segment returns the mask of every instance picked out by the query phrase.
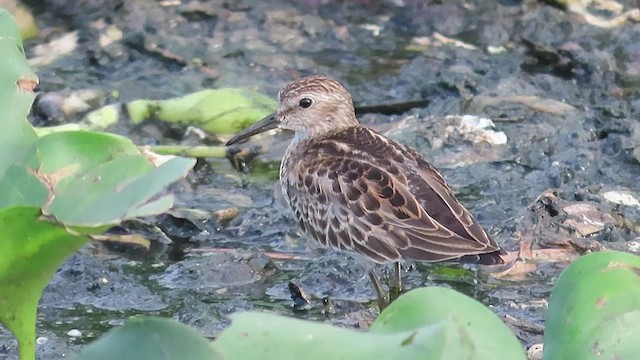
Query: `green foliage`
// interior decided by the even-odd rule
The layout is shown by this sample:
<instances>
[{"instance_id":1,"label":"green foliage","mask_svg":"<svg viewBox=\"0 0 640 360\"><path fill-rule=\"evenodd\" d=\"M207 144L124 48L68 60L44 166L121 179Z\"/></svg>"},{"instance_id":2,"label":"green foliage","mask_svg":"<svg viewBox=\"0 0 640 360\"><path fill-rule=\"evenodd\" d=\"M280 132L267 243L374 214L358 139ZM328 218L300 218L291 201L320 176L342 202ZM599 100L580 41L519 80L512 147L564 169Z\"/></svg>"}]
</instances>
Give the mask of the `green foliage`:
<instances>
[{"instance_id":1,"label":"green foliage","mask_svg":"<svg viewBox=\"0 0 640 360\"><path fill-rule=\"evenodd\" d=\"M399 298L381 313L372 326L369 332L384 333L391 333L403 331L415 331L427 326L432 329L436 326L442 331L431 335L440 339L431 343L439 347L430 352L436 358L442 359L446 358L457 359L465 358L484 359L495 358L496 354L507 359L513 359L524 358L520 344L511 331L492 311L482 304L454 290L440 287L429 287L414 290Z\"/></svg>"},{"instance_id":2,"label":"green foliage","mask_svg":"<svg viewBox=\"0 0 640 360\"><path fill-rule=\"evenodd\" d=\"M0 296L0 322L13 332L20 342L21 358L33 358L33 350L35 346L35 335L36 311L40 295L49 280L64 259L75 251L87 241L85 237L68 231L65 228L41 218L39 209L32 207L14 207L0 210L0 230L2 234L0 241L0 288L2 292Z\"/></svg>"},{"instance_id":3,"label":"green foliage","mask_svg":"<svg viewBox=\"0 0 640 360\"><path fill-rule=\"evenodd\" d=\"M170 320L150 319L146 320L136 319L112 331L82 351L76 359L156 359L161 354L190 354L189 359L212 358L245 359L289 359L302 358L310 360L339 359L481 359L495 359L497 355L506 359L525 359L524 354L518 341L506 326L488 309L474 300L451 289L433 287L414 290L402 296L384 311L369 332L364 332L264 313L250 312L232 315L232 323L211 346L204 346L196 340L191 330Z\"/></svg>"},{"instance_id":4,"label":"green foliage","mask_svg":"<svg viewBox=\"0 0 640 360\"><path fill-rule=\"evenodd\" d=\"M143 99L135 100L125 105L127 114L132 123L137 124L150 120L156 120L163 121L177 127L197 126L210 134L233 134L254 123L275 110L277 103L272 99L258 92L237 88L224 88L220 89L207 89L179 97L163 100L149 100ZM90 112L80 122L49 127L37 128L36 132L41 136L57 132L75 130L104 130L118 123L123 115L119 105L110 104ZM203 152L205 156L212 156L208 153L213 150L215 157L225 157L217 154L221 150L224 154L224 148L216 149L215 147ZM191 153L191 149L178 149L165 147L164 151ZM203 147L200 151L195 151L202 153Z\"/></svg>"},{"instance_id":5,"label":"green foliage","mask_svg":"<svg viewBox=\"0 0 640 360\"><path fill-rule=\"evenodd\" d=\"M385 309L368 333L263 313L245 313L233 315L231 326L225 330L213 345L224 357L242 359L290 359L294 358L317 359L427 359L495 359L498 354L501 359L525 359L520 343L495 314L478 302L454 290L437 287L415 289L402 296Z\"/></svg>"},{"instance_id":6,"label":"green foliage","mask_svg":"<svg viewBox=\"0 0 640 360\"><path fill-rule=\"evenodd\" d=\"M124 219L163 212L172 206L173 197L169 195L158 195L167 185L184 176L194 164L194 160L169 157L161 158L151 154L142 154L130 140L115 135L85 132L64 132L38 137L26 118L34 97L30 89L38 81L27 65L15 23L7 12L0 10L0 51L3 55L0 70L0 117L3 127L0 137L0 263L0 322L15 334L20 344L21 359L35 359L35 327L38 300L48 281L62 261L90 239L85 234L96 234Z\"/></svg>"},{"instance_id":7,"label":"green foliage","mask_svg":"<svg viewBox=\"0 0 640 360\"><path fill-rule=\"evenodd\" d=\"M182 324L173 320L150 317L130 319L125 325L111 330L97 341L84 348L80 354L71 359L78 360L109 360L113 359L128 360L161 360L165 359L214 360L223 358L210 345L208 341L194 331Z\"/></svg>"},{"instance_id":8,"label":"green foliage","mask_svg":"<svg viewBox=\"0 0 640 360\"><path fill-rule=\"evenodd\" d=\"M0 119L4 128L0 132L0 180L11 165L15 162L21 161L37 137L32 127L25 121L35 96L32 92L21 90L18 86L18 81L23 80L37 82L37 77L30 69L26 62L19 31L13 19L9 13L0 8L0 54L2 54L2 65L0 69Z\"/></svg>"},{"instance_id":9,"label":"green foliage","mask_svg":"<svg viewBox=\"0 0 640 360\"><path fill-rule=\"evenodd\" d=\"M581 257L562 273L558 279L551 294L546 319L544 341L544 359L633 359L638 357L638 339L640 339L640 257L630 254L612 251L606 251L591 254Z\"/></svg>"},{"instance_id":10,"label":"green foliage","mask_svg":"<svg viewBox=\"0 0 640 360\"><path fill-rule=\"evenodd\" d=\"M137 123L150 119L155 119L168 122L175 125L190 125L199 127L211 134L234 134L274 111L277 105L274 100L262 94L244 89L227 88L225 89L212 89L204 90L173 99L161 100L137 100L127 104L127 109L132 122Z\"/></svg>"},{"instance_id":11,"label":"green foliage","mask_svg":"<svg viewBox=\"0 0 640 360\"><path fill-rule=\"evenodd\" d=\"M78 131L72 132L53 133L42 138L37 142L37 153L31 154L40 165L32 171L46 183L50 189L49 196L53 195L53 199L43 205L43 212L54 216L62 223L83 226L98 226L117 223L122 220L134 217L160 213L168 209L173 204L173 195L153 197L175 180L177 176L186 174L193 164L193 160L171 157L165 162L157 166L139 152L136 146L129 139L109 134Z\"/></svg>"}]
</instances>

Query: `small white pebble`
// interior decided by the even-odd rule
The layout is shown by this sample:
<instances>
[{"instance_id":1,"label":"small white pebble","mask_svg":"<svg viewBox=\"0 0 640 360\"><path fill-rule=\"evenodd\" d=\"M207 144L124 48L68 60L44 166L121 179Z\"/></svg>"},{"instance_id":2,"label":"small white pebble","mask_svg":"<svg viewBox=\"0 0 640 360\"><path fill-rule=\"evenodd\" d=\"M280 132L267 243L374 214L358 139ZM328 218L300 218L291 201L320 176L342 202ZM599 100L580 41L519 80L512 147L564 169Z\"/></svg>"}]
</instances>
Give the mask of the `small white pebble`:
<instances>
[{"instance_id":1,"label":"small white pebble","mask_svg":"<svg viewBox=\"0 0 640 360\"><path fill-rule=\"evenodd\" d=\"M71 330L67 332L67 335L71 337L80 337L82 336L82 332L80 330L76 329L71 329Z\"/></svg>"},{"instance_id":2,"label":"small white pebble","mask_svg":"<svg viewBox=\"0 0 640 360\"><path fill-rule=\"evenodd\" d=\"M608 191L603 194L604 198L609 201L617 204L629 206L640 207L640 202L634 195L627 191Z\"/></svg>"},{"instance_id":3,"label":"small white pebble","mask_svg":"<svg viewBox=\"0 0 640 360\"><path fill-rule=\"evenodd\" d=\"M374 37L375 37L379 36L382 29L382 27L378 25L372 24L364 24L359 27L371 32Z\"/></svg>"},{"instance_id":4,"label":"small white pebble","mask_svg":"<svg viewBox=\"0 0 640 360\"><path fill-rule=\"evenodd\" d=\"M459 132L469 140L475 143L483 142L487 142L494 145L503 145L507 143L507 137L504 132L492 130L495 128L495 124L489 119L471 115L464 115L460 117ZM455 119L455 116L446 116L447 119Z\"/></svg>"},{"instance_id":5,"label":"small white pebble","mask_svg":"<svg viewBox=\"0 0 640 360\"><path fill-rule=\"evenodd\" d=\"M42 345L48 342L48 338L46 337L37 337L36 342L38 345Z\"/></svg>"},{"instance_id":6,"label":"small white pebble","mask_svg":"<svg viewBox=\"0 0 640 360\"><path fill-rule=\"evenodd\" d=\"M639 252L640 250L640 241L633 241L627 244L628 246L629 251L634 252Z\"/></svg>"},{"instance_id":7,"label":"small white pebble","mask_svg":"<svg viewBox=\"0 0 640 360\"><path fill-rule=\"evenodd\" d=\"M507 49L503 46L492 46L490 45L486 47L489 54L494 55L501 54L507 52Z\"/></svg>"},{"instance_id":8,"label":"small white pebble","mask_svg":"<svg viewBox=\"0 0 640 360\"><path fill-rule=\"evenodd\" d=\"M542 359L543 348L544 348L543 344L539 343L540 344L534 344L530 347L527 350L527 358L530 360L537 360Z\"/></svg>"}]
</instances>

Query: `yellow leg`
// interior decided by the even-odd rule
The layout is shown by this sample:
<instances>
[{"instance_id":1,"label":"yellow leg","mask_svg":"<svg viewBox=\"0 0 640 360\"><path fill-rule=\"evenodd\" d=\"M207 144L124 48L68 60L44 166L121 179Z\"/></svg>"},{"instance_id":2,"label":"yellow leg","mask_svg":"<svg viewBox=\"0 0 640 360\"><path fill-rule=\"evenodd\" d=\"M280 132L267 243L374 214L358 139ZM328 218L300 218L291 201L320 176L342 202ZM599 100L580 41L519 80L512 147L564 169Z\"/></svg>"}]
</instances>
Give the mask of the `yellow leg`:
<instances>
[{"instance_id":1,"label":"yellow leg","mask_svg":"<svg viewBox=\"0 0 640 360\"><path fill-rule=\"evenodd\" d=\"M378 306L381 313L384 309L389 303L389 299L387 295L383 289L379 278L378 278L373 270L369 270L368 273L377 295L378 299Z\"/></svg>"},{"instance_id":2,"label":"yellow leg","mask_svg":"<svg viewBox=\"0 0 640 360\"><path fill-rule=\"evenodd\" d=\"M402 280L401 278L402 274L402 270L400 262L396 262L394 265L394 272L393 281L389 287L389 303L390 303L397 299L402 292Z\"/></svg>"}]
</instances>

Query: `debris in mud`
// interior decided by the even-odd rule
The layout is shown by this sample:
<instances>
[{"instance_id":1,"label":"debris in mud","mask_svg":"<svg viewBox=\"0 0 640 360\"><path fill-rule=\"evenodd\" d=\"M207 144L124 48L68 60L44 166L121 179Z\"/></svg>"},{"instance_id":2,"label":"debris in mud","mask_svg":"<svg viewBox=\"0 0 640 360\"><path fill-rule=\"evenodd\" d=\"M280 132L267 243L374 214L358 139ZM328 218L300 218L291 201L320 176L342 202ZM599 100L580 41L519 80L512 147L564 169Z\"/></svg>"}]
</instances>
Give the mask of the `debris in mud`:
<instances>
[{"instance_id":1,"label":"debris in mud","mask_svg":"<svg viewBox=\"0 0 640 360\"><path fill-rule=\"evenodd\" d=\"M293 300L293 310L296 312L303 312L308 310L311 308L312 304L311 298L302 290L302 288L293 282L288 282L288 288L291 295L291 299Z\"/></svg>"},{"instance_id":2,"label":"debris in mud","mask_svg":"<svg viewBox=\"0 0 640 360\"><path fill-rule=\"evenodd\" d=\"M104 93L94 89L79 89L81 90L48 92L39 94L36 99L31 112L31 121L34 126L44 126L55 125L69 121L94 108L101 106L104 100Z\"/></svg>"},{"instance_id":3,"label":"debris in mud","mask_svg":"<svg viewBox=\"0 0 640 360\"><path fill-rule=\"evenodd\" d=\"M495 130L495 124L489 119L471 115L449 115L443 118L439 117L420 118L413 116L408 116L395 124L396 125L384 134L408 145L428 142L431 149L436 149L447 151L454 145L458 147L442 158L446 159L447 165L452 166L458 166L470 163L502 160L504 148L501 146L507 144L507 137L504 132Z\"/></svg>"},{"instance_id":4,"label":"debris in mud","mask_svg":"<svg viewBox=\"0 0 640 360\"><path fill-rule=\"evenodd\" d=\"M589 73L588 65L579 60L575 59L575 57L570 51L563 49L553 49L533 42L523 37L522 42L527 49L527 56L521 66L525 71L532 73L549 73L566 79L584 76Z\"/></svg>"},{"instance_id":5,"label":"debris in mud","mask_svg":"<svg viewBox=\"0 0 640 360\"><path fill-rule=\"evenodd\" d=\"M229 252L230 253L211 253L206 256L190 256L183 260L169 266L162 275L155 275L150 278L156 280L162 285L171 289L191 289L201 292L208 292L216 289L242 286L255 283L263 279L270 272L265 267L269 259L259 255L242 255Z\"/></svg>"},{"instance_id":6,"label":"debris in mud","mask_svg":"<svg viewBox=\"0 0 640 360\"><path fill-rule=\"evenodd\" d=\"M628 191L607 191L603 193L603 197L608 201L618 204L627 206L640 207L640 202L636 196L632 193Z\"/></svg>"},{"instance_id":7,"label":"debris in mud","mask_svg":"<svg viewBox=\"0 0 640 360\"><path fill-rule=\"evenodd\" d=\"M78 31L72 31L56 38L45 44L40 44L34 47L33 52L35 56L32 56L28 61L29 65L37 68L51 64L59 58L69 54L76 50L78 43Z\"/></svg>"},{"instance_id":8,"label":"debris in mud","mask_svg":"<svg viewBox=\"0 0 640 360\"><path fill-rule=\"evenodd\" d=\"M496 125L489 119L470 115L456 116L450 116L446 116L446 120L453 120L460 123L457 127L452 126L448 128L452 133L456 132L463 136L467 140L473 143L478 143L485 142L492 145L503 145L507 143L507 135L503 132L494 130Z\"/></svg>"},{"instance_id":9,"label":"debris in mud","mask_svg":"<svg viewBox=\"0 0 640 360\"><path fill-rule=\"evenodd\" d=\"M515 105L521 105L537 112L544 112L558 115L562 115L577 110L574 106L554 99L542 98L537 96L519 95L497 96L489 97L480 95L472 98L467 106L481 110L487 107L506 106L510 104Z\"/></svg>"},{"instance_id":10,"label":"debris in mud","mask_svg":"<svg viewBox=\"0 0 640 360\"><path fill-rule=\"evenodd\" d=\"M543 348L544 348L542 343L536 343L527 348L527 359L530 360L542 360L543 358Z\"/></svg>"},{"instance_id":11,"label":"debris in mud","mask_svg":"<svg viewBox=\"0 0 640 360\"><path fill-rule=\"evenodd\" d=\"M587 203L576 203L564 207L562 210L568 215L568 218L564 220L563 224L577 232L580 236L584 237L592 235L602 231L607 223L615 223L615 219L610 214L599 212L595 205Z\"/></svg>"}]
</instances>

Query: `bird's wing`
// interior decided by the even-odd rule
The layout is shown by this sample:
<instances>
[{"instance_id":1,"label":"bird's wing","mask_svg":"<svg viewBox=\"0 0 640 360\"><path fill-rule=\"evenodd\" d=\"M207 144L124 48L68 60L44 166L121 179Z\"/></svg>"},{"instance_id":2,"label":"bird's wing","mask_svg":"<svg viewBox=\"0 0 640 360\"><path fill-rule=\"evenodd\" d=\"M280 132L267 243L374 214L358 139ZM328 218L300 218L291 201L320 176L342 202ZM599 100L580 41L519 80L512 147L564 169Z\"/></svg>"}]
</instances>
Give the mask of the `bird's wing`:
<instances>
[{"instance_id":1,"label":"bird's wing","mask_svg":"<svg viewBox=\"0 0 640 360\"><path fill-rule=\"evenodd\" d=\"M396 261L403 257L427 261L441 261L498 250L472 238L463 237L433 218L413 194L410 186L383 168L359 158L333 157L309 158L297 165L298 179L288 179L287 190L291 206L306 233L326 245L359 253L377 262Z\"/></svg>"},{"instance_id":2,"label":"bird's wing","mask_svg":"<svg viewBox=\"0 0 640 360\"><path fill-rule=\"evenodd\" d=\"M490 250L500 250L495 242L489 238L485 231L481 227L469 212L458 200L442 176L436 169L413 150L407 149L408 154L412 157L415 162L414 170L408 172L407 181L408 186L414 196L428 214L432 214L436 221L463 237L471 239L481 244Z\"/></svg>"},{"instance_id":3,"label":"bird's wing","mask_svg":"<svg viewBox=\"0 0 640 360\"><path fill-rule=\"evenodd\" d=\"M336 159L326 158L312 158L297 163L295 170L289 173L287 177L283 179L283 190L300 228L305 235L325 246L358 253L376 262L381 263L400 260L401 256L397 248L389 240L387 235L377 238L373 237L381 231L370 225L371 221L383 223L373 213L365 209L362 202L357 200L350 200L357 194L365 190L350 182L346 176L338 176L342 165L349 166L347 162Z\"/></svg>"}]
</instances>

